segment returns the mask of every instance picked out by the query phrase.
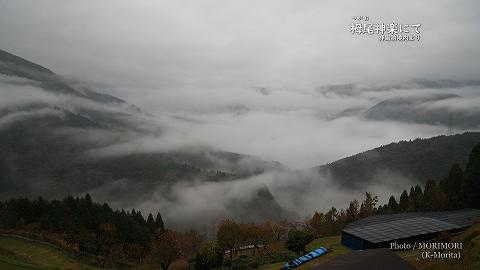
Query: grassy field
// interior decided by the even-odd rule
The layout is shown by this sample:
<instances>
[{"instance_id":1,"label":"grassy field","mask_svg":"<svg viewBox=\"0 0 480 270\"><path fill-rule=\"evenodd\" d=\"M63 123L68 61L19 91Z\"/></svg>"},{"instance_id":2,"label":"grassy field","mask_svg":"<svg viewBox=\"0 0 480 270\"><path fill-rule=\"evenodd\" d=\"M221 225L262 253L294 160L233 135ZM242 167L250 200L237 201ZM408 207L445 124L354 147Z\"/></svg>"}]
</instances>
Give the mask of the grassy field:
<instances>
[{"instance_id":1,"label":"grassy field","mask_svg":"<svg viewBox=\"0 0 480 270\"><path fill-rule=\"evenodd\" d=\"M74 270L95 270L100 269L80 263L63 251L48 244L17 237L9 236L0 236L0 269L5 270L28 270L26 269L47 270L65 269Z\"/></svg>"},{"instance_id":2,"label":"grassy field","mask_svg":"<svg viewBox=\"0 0 480 270\"><path fill-rule=\"evenodd\" d=\"M330 252L318 258L301 265L301 266L295 269L304 270L312 268L312 267L330 260L339 255L344 254L349 252L349 249L344 246L340 244L340 236L333 236L331 237L326 237L317 239L310 243L307 247L307 251L311 251L318 248L322 247L326 247L332 250ZM257 268L260 270L277 270L281 268L286 262L279 262L279 263L264 265Z\"/></svg>"}]
</instances>

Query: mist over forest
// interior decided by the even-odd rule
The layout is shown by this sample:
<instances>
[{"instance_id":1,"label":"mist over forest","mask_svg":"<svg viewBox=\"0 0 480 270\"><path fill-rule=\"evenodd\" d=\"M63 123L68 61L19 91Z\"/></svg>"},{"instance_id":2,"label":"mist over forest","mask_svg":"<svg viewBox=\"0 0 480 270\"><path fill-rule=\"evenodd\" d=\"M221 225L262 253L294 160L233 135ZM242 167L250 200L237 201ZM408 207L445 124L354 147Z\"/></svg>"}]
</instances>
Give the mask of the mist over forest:
<instances>
[{"instance_id":1,"label":"mist over forest","mask_svg":"<svg viewBox=\"0 0 480 270\"><path fill-rule=\"evenodd\" d=\"M69 4L57 1L42 1L42 13L25 1L0 1L0 136L2 143L0 196L10 198L19 196L57 198L69 195L91 195L95 200L109 202L113 207L162 213L171 227L186 228L194 221L205 227L226 216L248 221L265 219L304 218L333 206L341 208L367 191L378 194L382 202L412 185L445 175L453 163L466 164L466 157L477 140L480 123L480 85L477 56L480 52L476 43L478 18L472 1L435 5L430 1L405 6L399 2L387 5L378 0L366 6L354 1L347 5L309 1L303 3L267 1L263 3L225 1L214 11L200 3L144 2L130 5L125 0L112 5L88 0ZM424 36L421 42L402 44L379 44L377 40L354 38L346 29L353 14L365 13L384 20L399 19L413 23L422 18ZM420 168L408 160L412 155L427 157L418 162ZM391 13L392 6L405 9L397 15ZM433 26L449 21L444 29ZM436 151L423 145L437 145ZM450 137L435 136L464 134Z\"/></svg>"}]
</instances>

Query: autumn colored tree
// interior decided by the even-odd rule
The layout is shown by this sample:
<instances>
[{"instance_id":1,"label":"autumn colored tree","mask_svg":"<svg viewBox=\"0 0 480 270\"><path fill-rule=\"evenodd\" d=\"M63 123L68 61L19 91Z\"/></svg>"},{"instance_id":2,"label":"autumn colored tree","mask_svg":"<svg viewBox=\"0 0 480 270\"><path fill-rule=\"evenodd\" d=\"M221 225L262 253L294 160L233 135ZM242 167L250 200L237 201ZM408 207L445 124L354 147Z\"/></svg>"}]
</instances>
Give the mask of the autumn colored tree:
<instances>
[{"instance_id":1,"label":"autumn colored tree","mask_svg":"<svg viewBox=\"0 0 480 270\"><path fill-rule=\"evenodd\" d=\"M200 270L206 270L213 269L219 267L223 264L223 249L218 246L216 242L211 241L203 244L196 255L195 262L195 269Z\"/></svg>"},{"instance_id":2,"label":"autumn colored tree","mask_svg":"<svg viewBox=\"0 0 480 270\"><path fill-rule=\"evenodd\" d=\"M354 200L350 202L349 206L346 211L346 222L349 223L354 221L358 219L359 213L359 204L358 200Z\"/></svg>"},{"instance_id":3,"label":"autumn colored tree","mask_svg":"<svg viewBox=\"0 0 480 270\"><path fill-rule=\"evenodd\" d=\"M324 214L322 213L315 212L315 213L312 217L309 222L309 226L311 230L315 235L316 237L320 237L324 234L325 230L324 224L325 224Z\"/></svg>"},{"instance_id":4,"label":"autumn colored tree","mask_svg":"<svg viewBox=\"0 0 480 270\"><path fill-rule=\"evenodd\" d=\"M271 222L273 238L274 241L278 241L284 239L288 232L288 228L286 222L272 223Z\"/></svg>"},{"instance_id":5,"label":"autumn colored tree","mask_svg":"<svg viewBox=\"0 0 480 270\"><path fill-rule=\"evenodd\" d=\"M125 254L129 260L134 262L137 264L141 264L147 253L147 247L137 243L126 243L123 248L125 253Z\"/></svg>"},{"instance_id":6,"label":"autumn colored tree","mask_svg":"<svg viewBox=\"0 0 480 270\"><path fill-rule=\"evenodd\" d=\"M367 192L366 191L364 201L362 202L360 207L359 216L362 218L374 215L376 211L376 206L378 202L378 198L377 196L373 196L371 193Z\"/></svg>"},{"instance_id":7,"label":"autumn colored tree","mask_svg":"<svg viewBox=\"0 0 480 270\"><path fill-rule=\"evenodd\" d=\"M325 213L325 217L324 218L325 222L324 224L325 230L325 234L328 235L333 235L337 233L339 229L337 225L338 210L334 207L332 207L329 211Z\"/></svg>"},{"instance_id":8,"label":"autumn colored tree","mask_svg":"<svg viewBox=\"0 0 480 270\"><path fill-rule=\"evenodd\" d=\"M203 240L202 238L203 238L198 232L194 230L192 230L185 232L181 233L177 233L178 237L178 245L181 252L181 256L187 260L193 258L198 251L200 247Z\"/></svg>"},{"instance_id":9,"label":"autumn colored tree","mask_svg":"<svg viewBox=\"0 0 480 270\"><path fill-rule=\"evenodd\" d=\"M260 228L261 234L262 244L266 245L276 240L275 237L275 232L274 228L275 224L274 225L272 221L267 221L259 225L259 230Z\"/></svg>"},{"instance_id":10,"label":"autumn colored tree","mask_svg":"<svg viewBox=\"0 0 480 270\"><path fill-rule=\"evenodd\" d=\"M163 270L167 270L170 265L181 256L181 251L178 242L178 238L177 234L173 231L169 230L165 230L165 231L157 233L152 240L152 256L154 261L160 265Z\"/></svg>"},{"instance_id":11,"label":"autumn colored tree","mask_svg":"<svg viewBox=\"0 0 480 270\"><path fill-rule=\"evenodd\" d=\"M286 242L286 248L300 255L306 252L305 247L306 249L306 245L310 243L314 238L314 236L311 232L299 230L291 230L288 234L288 238Z\"/></svg>"},{"instance_id":12,"label":"autumn colored tree","mask_svg":"<svg viewBox=\"0 0 480 270\"><path fill-rule=\"evenodd\" d=\"M118 241L116 226L112 224L108 223L104 223L99 225L100 233L98 236L98 247L100 252L103 256L104 260L103 261L103 266L110 266L114 265L114 255L118 256L120 252L121 253Z\"/></svg>"},{"instance_id":13,"label":"autumn colored tree","mask_svg":"<svg viewBox=\"0 0 480 270\"><path fill-rule=\"evenodd\" d=\"M241 234L242 236L242 245L253 245L254 247L254 251L256 251L260 245L264 244L263 230L262 230L260 226L252 223L248 223L246 224L239 224L240 228L242 232Z\"/></svg>"},{"instance_id":14,"label":"autumn colored tree","mask_svg":"<svg viewBox=\"0 0 480 270\"><path fill-rule=\"evenodd\" d=\"M339 233L343 227L349 223L348 221L347 210L345 209L339 209L341 210L337 211L337 215L335 223L336 223L335 229L335 233Z\"/></svg>"},{"instance_id":15,"label":"autumn colored tree","mask_svg":"<svg viewBox=\"0 0 480 270\"><path fill-rule=\"evenodd\" d=\"M242 239L242 231L239 225L235 221L228 219L226 219L221 221L219 225L217 230L216 237L218 244L223 250L229 252L230 256L230 261L232 261L235 250L240 246Z\"/></svg>"}]
</instances>

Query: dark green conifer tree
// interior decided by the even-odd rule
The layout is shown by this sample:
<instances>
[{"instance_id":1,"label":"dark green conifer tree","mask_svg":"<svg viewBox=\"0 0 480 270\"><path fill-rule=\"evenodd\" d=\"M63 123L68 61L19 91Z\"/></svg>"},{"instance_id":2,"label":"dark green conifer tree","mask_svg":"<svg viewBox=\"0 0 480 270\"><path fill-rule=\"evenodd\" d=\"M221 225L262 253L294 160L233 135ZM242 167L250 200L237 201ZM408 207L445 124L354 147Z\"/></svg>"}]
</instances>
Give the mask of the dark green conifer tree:
<instances>
[{"instance_id":1,"label":"dark green conifer tree","mask_svg":"<svg viewBox=\"0 0 480 270\"><path fill-rule=\"evenodd\" d=\"M147 218L147 227L149 228L150 232L154 232L156 229L156 224L152 214L150 212Z\"/></svg>"},{"instance_id":2,"label":"dark green conifer tree","mask_svg":"<svg viewBox=\"0 0 480 270\"><path fill-rule=\"evenodd\" d=\"M400 212L406 212L408 210L409 206L409 198L408 194L406 190L404 190L401 195L400 198L399 204L399 208Z\"/></svg>"},{"instance_id":3,"label":"dark green conifer tree","mask_svg":"<svg viewBox=\"0 0 480 270\"><path fill-rule=\"evenodd\" d=\"M466 167L465 174L466 178L465 191L467 206L473 208L480 209L480 143L474 147L471 153Z\"/></svg>"},{"instance_id":4,"label":"dark green conifer tree","mask_svg":"<svg viewBox=\"0 0 480 270\"><path fill-rule=\"evenodd\" d=\"M394 195L390 196L388 203L388 212L390 213L394 213L398 212L398 204L394 196L392 196Z\"/></svg>"},{"instance_id":5,"label":"dark green conifer tree","mask_svg":"<svg viewBox=\"0 0 480 270\"><path fill-rule=\"evenodd\" d=\"M414 196L410 196L414 198L413 199L415 206L415 211L420 211L424 208L423 203L423 192L421 186L417 184L414 188Z\"/></svg>"},{"instance_id":6,"label":"dark green conifer tree","mask_svg":"<svg viewBox=\"0 0 480 270\"><path fill-rule=\"evenodd\" d=\"M164 222L160 213L158 211L155 219L155 222L157 230L165 231L163 230L165 230L164 226Z\"/></svg>"},{"instance_id":7,"label":"dark green conifer tree","mask_svg":"<svg viewBox=\"0 0 480 270\"><path fill-rule=\"evenodd\" d=\"M464 207L465 203L464 198L464 193L463 189L466 183L465 179L464 174L459 164L455 163L451 168L448 176L442 182L442 189L448 197L449 208L454 209L458 209Z\"/></svg>"}]
</instances>

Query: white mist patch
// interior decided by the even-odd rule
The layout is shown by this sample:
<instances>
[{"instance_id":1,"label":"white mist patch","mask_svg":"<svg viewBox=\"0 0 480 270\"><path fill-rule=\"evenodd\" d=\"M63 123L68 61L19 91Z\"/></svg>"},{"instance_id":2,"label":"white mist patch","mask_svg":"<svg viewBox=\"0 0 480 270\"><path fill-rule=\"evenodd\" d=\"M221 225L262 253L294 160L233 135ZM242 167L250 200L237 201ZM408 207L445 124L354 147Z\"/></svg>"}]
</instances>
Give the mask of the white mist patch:
<instances>
[{"instance_id":1,"label":"white mist patch","mask_svg":"<svg viewBox=\"0 0 480 270\"><path fill-rule=\"evenodd\" d=\"M180 181L170 186L159 186L152 196L133 206L136 209L140 209L145 212L154 212L159 210L165 218L168 226L179 228L200 228L204 226L208 227L220 219L226 217L238 218L230 210L230 203L237 201L249 201L258 189L262 187L262 183L250 180L235 180L237 181L219 182L208 182L202 181L188 182ZM252 215L252 220L255 210L251 209Z\"/></svg>"},{"instance_id":2,"label":"white mist patch","mask_svg":"<svg viewBox=\"0 0 480 270\"><path fill-rule=\"evenodd\" d=\"M47 116L55 116L53 117L63 118L65 115L62 111L48 108L45 108L41 109L35 110L28 112L16 112L12 113L0 118L0 129L5 128L7 128L10 124L21 121L29 119L41 118Z\"/></svg>"},{"instance_id":3,"label":"white mist patch","mask_svg":"<svg viewBox=\"0 0 480 270\"><path fill-rule=\"evenodd\" d=\"M404 189L408 189L414 182L405 177L385 171L379 172L377 177L368 181L362 189L350 190L342 188L327 177L320 176L314 170L294 171L282 171L278 170L247 178L224 182L209 182L201 181L189 182L181 181L169 187L159 186L152 196L144 199L132 207L141 210L146 213L160 211L167 221L168 226L185 229L193 227L202 229L210 227L221 218L228 217L236 218L229 207L232 201L248 201L260 187L267 187L281 207L294 214L299 219L309 218L316 211L327 211L332 207L339 209L346 208L351 200L355 199L362 200L366 191L379 196L379 203L385 203L390 195L398 196ZM255 213L255 206L244 211Z\"/></svg>"}]
</instances>

